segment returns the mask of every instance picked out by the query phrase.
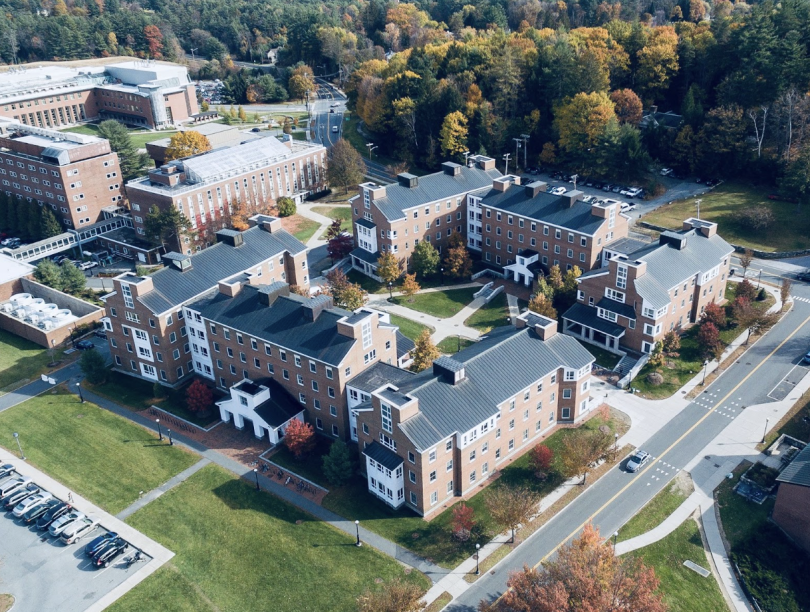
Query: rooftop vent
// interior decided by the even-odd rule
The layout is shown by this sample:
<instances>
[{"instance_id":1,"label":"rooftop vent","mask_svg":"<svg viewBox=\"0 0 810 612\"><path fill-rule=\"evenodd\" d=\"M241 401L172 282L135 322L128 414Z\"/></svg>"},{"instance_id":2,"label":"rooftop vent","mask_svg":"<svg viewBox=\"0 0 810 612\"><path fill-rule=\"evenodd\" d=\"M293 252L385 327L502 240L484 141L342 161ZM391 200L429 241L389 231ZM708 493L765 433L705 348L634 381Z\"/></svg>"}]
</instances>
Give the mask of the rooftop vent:
<instances>
[{"instance_id":1,"label":"rooftop vent","mask_svg":"<svg viewBox=\"0 0 810 612\"><path fill-rule=\"evenodd\" d=\"M216 238L218 243L221 242L229 245L233 247L237 247L243 245L243 237L241 232L229 229L223 229L216 232Z\"/></svg>"},{"instance_id":2,"label":"rooftop vent","mask_svg":"<svg viewBox=\"0 0 810 612\"><path fill-rule=\"evenodd\" d=\"M685 249L687 244L687 237L686 235L671 231L666 231L660 234L659 243L661 245L667 245L680 251Z\"/></svg>"},{"instance_id":3,"label":"rooftop vent","mask_svg":"<svg viewBox=\"0 0 810 612\"><path fill-rule=\"evenodd\" d=\"M462 165L452 162L445 162L441 164L442 170L444 173L450 176L457 176L461 174Z\"/></svg>"},{"instance_id":4,"label":"rooftop vent","mask_svg":"<svg viewBox=\"0 0 810 612\"><path fill-rule=\"evenodd\" d=\"M525 185L524 187L527 198L532 198L536 197L540 193L546 191L547 187L547 183L540 181L534 181Z\"/></svg>"},{"instance_id":5,"label":"rooftop vent","mask_svg":"<svg viewBox=\"0 0 810 612\"><path fill-rule=\"evenodd\" d=\"M465 367L463 363L450 357L443 356L436 359L433 363L433 371L434 375L443 378L447 383L455 385L465 378Z\"/></svg>"},{"instance_id":6,"label":"rooftop vent","mask_svg":"<svg viewBox=\"0 0 810 612\"><path fill-rule=\"evenodd\" d=\"M162 261L169 261L171 267L180 271L185 272L192 269L192 265L191 256L175 252L171 252L162 256Z\"/></svg>"},{"instance_id":7,"label":"rooftop vent","mask_svg":"<svg viewBox=\"0 0 810 612\"><path fill-rule=\"evenodd\" d=\"M397 175L397 179L400 185L407 188L414 188L418 186L418 176L408 173L401 173Z\"/></svg>"},{"instance_id":8,"label":"rooftop vent","mask_svg":"<svg viewBox=\"0 0 810 612\"><path fill-rule=\"evenodd\" d=\"M290 288L288 284L281 282L275 282L269 285L262 285L259 289L259 301L266 306L271 306L279 296L289 296L290 292Z\"/></svg>"}]
</instances>

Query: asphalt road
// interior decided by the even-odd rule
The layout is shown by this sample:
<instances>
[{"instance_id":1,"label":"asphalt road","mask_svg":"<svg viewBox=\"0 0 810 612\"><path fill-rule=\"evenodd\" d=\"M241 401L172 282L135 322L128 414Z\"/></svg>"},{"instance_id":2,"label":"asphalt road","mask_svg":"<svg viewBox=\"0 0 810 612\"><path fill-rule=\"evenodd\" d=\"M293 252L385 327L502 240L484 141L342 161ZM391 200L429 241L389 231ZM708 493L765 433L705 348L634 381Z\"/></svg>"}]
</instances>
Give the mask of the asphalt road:
<instances>
[{"instance_id":1,"label":"asphalt road","mask_svg":"<svg viewBox=\"0 0 810 612\"><path fill-rule=\"evenodd\" d=\"M794 308L786 317L666 426L642 446L654 457L638 474L630 474L623 471L623 464L611 471L525 542L502 564L492 573L486 575L446 609L454 611L474 611L481 599L497 599L505 590L509 572L521 568L524 564L534 566L576 535L588 521L593 521L602 534L612 534L668 483L694 458L739 415L745 406L770 401L767 396L796 365L807 350L810 331L810 286L801 282L794 287L794 294L809 301L796 301Z\"/></svg>"}]
</instances>

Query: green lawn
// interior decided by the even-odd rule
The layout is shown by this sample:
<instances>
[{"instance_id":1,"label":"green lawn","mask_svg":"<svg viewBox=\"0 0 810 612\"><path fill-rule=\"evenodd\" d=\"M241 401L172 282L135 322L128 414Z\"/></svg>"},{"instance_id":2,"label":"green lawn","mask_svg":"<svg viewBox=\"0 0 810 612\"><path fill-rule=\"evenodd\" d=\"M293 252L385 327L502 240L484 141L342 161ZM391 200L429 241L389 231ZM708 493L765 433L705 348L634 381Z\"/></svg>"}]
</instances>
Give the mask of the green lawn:
<instances>
[{"instance_id":1,"label":"green lawn","mask_svg":"<svg viewBox=\"0 0 810 612\"><path fill-rule=\"evenodd\" d=\"M507 297L505 292L501 292L493 298L490 302L474 312L471 316L463 322L466 326L477 330L483 334L492 330L493 328L510 324L510 314L507 302Z\"/></svg>"},{"instance_id":2,"label":"green lawn","mask_svg":"<svg viewBox=\"0 0 810 612\"><path fill-rule=\"evenodd\" d=\"M305 244L311 238L320 227L320 223L316 221L306 218L298 214L282 219L283 227L288 231L296 238Z\"/></svg>"},{"instance_id":3,"label":"green lawn","mask_svg":"<svg viewBox=\"0 0 810 612\"><path fill-rule=\"evenodd\" d=\"M391 323L398 326L401 333L408 338L414 341L420 336L423 330L427 329L432 334L435 330L430 326L425 325L398 315L389 314Z\"/></svg>"},{"instance_id":4,"label":"green lawn","mask_svg":"<svg viewBox=\"0 0 810 612\"><path fill-rule=\"evenodd\" d=\"M354 539L269 494L257 492L253 486L212 465L206 467L129 518L128 523L176 553L168 569L145 580L108 609L112 612L127 612L136 610L238 612L253 610L272 610L276 612L336 611L347 612L356 610L356 598L377 579L387 581L406 575L401 565L368 546L356 548ZM413 572L407 578L426 588L430 585L423 575ZM189 605L189 594L195 604Z\"/></svg>"},{"instance_id":5,"label":"green lawn","mask_svg":"<svg viewBox=\"0 0 810 612\"><path fill-rule=\"evenodd\" d=\"M387 294L388 290L387 286L353 269L347 275L350 281L359 285L369 294ZM443 277L439 274L435 274L427 277L422 277L417 279L421 289L435 288L442 286L451 286L464 283L468 283L469 279ZM398 285L394 290L399 290Z\"/></svg>"},{"instance_id":6,"label":"green lawn","mask_svg":"<svg viewBox=\"0 0 810 612\"><path fill-rule=\"evenodd\" d=\"M300 460L296 459L290 451L283 445L268 459L279 465L286 471L292 471L300 476L327 488L331 487L323 473L323 466L322 459L329 451L332 440L322 436L316 436L316 446L314 450ZM272 476L273 472L268 472L268 476Z\"/></svg>"},{"instance_id":7,"label":"green lawn","mask_svg":"<svg viewBox=\"0 0 810 612\"><path fill-rule=\"evenodd\" d=\"M797 205L793 203L767 199L769 192L736 182L722 183L713 190L701 196L700 214L702 219L719 223L718 231L729 242L764 251L786 251L810 248L810 212L803 208L797 209ZM643 221L670 228L681 228L683 220L696 215L695 197L666 205L644 216ZM753 231L743 227L735 220L735 212L753 206L764 206L773 212L776 221L767 231Z\"/></svg>"},{"instance_id":8,"label":"green lawn","mask_svg":"<svg viewBox=\"0 0 810 612\"><path fill-rule=\"evenodd\" d=\"M451 532L452 506L428 522L405 508L395 511L368 494L366 481L358 477L346 486L331 491L323 500L323 506L349 520L360 520L367 528L436 563L448 568L454 567L473 552L476 541L482 544L489 540L498 530L493 523L486 506L486 497L495 487L507 485L526 486L533 488L542 495L547 495L565 479L553 470L545 481L537 480L529 465L528 452L501 469L501 478L465 502L475 510L475 519L478 523L479 538L473 537L465 543L459 543L452 538ZM561 429L550 436L543 442L557 453L564 437L572 435L575 429ZM605 422L597 415L582 425L583 429L596 429ZM617 420L611 419L608 424L613 429L619 427L626 430ZM450 498L449 503L456 504L456 498Z\"/></svg>"},{"instance_id":9,"label":"green lawn","mask_svg":"<svg viewBox=\"0 0 810 612\"><path fill-rule=\"evenodd\" d=\"M681 505L688 495L678 478L660 492L629 521L619 530L618 542L627 540L647 532L658 526ZM689 495L694 488L689 480Z\"/></svg>"},{"instance_id":10,"label":"green lawn","mask_svg":"<svg viewBox=\"0 0 810 612\"><path fill-rule=\"evenodd\" d=\"M393 297L393 303L440 318L450 318L459 312L473 300L473 294L479 289L473 288L454 289L417 294L409 298L405 296Z\"/></svg>"},{"instance_id":11,"label":"green lawn","mask_svg":"<svg viewBox=\"0 0 810 612\"><path fill-rule=\"evenodd\" d=\"M31 342L13 334L0 330L0 389L21 381L36 378L47 370L47 365L51 360L47 350ZM54 359L58 360L62 358L64 353L58 349L54 354Z\"/></svg>"},{"instance_id":12,"label":"green lawn","mask_svg":"<svg viewBox=\"0 0 810 612\"><path fill-rule=\"evenodd\" d=\"M698 527L694 520L688 519L668 536L660 541L630 553L630 556L641 559L645 564L652 567L660 581L659 589L663 596L669 612L716 612L727 611L728 607L713 574L705 578L682 564L688 559L709 570L709 563L706 557Z\"/></svg>"},{"instance_id":13,"label":"green lawn","mask_svg":"<svg viewBox=\"0 0 810 612\"><path fill-rule=\"evenodd\" d=\"M169 138L177 132L175 131L159 131L155 132L137 128L129 129L130 134L130 138L133 145L140 149L145 148L146 143L165 138ZM61 131L98 136L98 124L84 124L69 128Z\"/></svg>"},{"instance_id":14,"label":"green lawn","mask_svg":"<svg viewBox=\"0 0 810 612\"><path fill-rule=\"evenodd\" d=\"M580 341L580 344L594 356L596 360L596 364L604 368L613 369L621 359L621 356L610 352L600 347L586 342Z\"/></svg>"},{"instance_id":15,"label":"green lawn","mask_svg":"<svg viewBox=\"0 0 810 612\"><path fill-rule=\"evenodd\" d=\"M454 336L448 336L442 340L436 345L439 351L446 354L454 354L475 343L477 341L466 338Z\"/></svg>"},{"instance_id":16,"label":"green lawn","mask_svg":"<svg viewBox=\"0 0 810 612\"><path fill-rule=\"evenodd\" d=\"M156 434L87 402L81 404L76 396L64 393L46 393L0 413L0 444L16 454L17 449L11 434L17 431L28 461L75 491L115 515L139 498L139 491L148 491L162 484L197 461L199 456L157 440Z\"/></svg>"},{"instance_id":17,"label":"green lawn","mask_svg":"<svg viewBox=\"0 0 810 612\"><path fill-rule=\"evenodd\" d=\"M317 206L313 206L311 210L316 213L323 215L333 220L337 218L341 219L341 229L347 232L351 233L352 229L352 216L350 207L339 207Z\"/></svg>"}]
</instances>

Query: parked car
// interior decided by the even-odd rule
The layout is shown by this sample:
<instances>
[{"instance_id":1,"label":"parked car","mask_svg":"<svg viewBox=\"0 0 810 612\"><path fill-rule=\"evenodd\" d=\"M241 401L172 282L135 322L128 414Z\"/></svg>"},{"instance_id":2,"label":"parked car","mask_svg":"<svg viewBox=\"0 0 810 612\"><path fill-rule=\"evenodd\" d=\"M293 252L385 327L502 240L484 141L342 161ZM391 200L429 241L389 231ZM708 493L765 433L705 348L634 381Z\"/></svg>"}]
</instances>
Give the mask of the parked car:
<instances>
[{"instance_id":1,"label":"parked car","mask_svg":"<svg viewBox=\"0 0 810 612\"><path fill-rule=\"evenodd\" d=\"M63 544L68 545L74 544L96 529L98 522L92 519L85 517L85 518L77 520L69 524L62 532L60 538Z\"/></svg>"},{"instance_id":2,"label":"parked car","mask_svg":"<svg viewBox=\"0 0 810 612\"><path fill-rule=\"evenodd\" d=\"M637 205L624 202L620 204L620 212L624 213L629 212L635 209Z\"/></svg>"},{"instance_id":3,"label":"parked car","mask_svg":"<svg viewBox=\"0 0 810 612\"><path fill-rule=\"evenodd\" d=\"M93 564L97 567L107 567L118 557L125 552L128 546L127 542L119 538L117 538L95 555L93 559Z\"/></svg>"},{"instance_id":4,"label":"parked car","mask_svg":"<svg viewBox=\"0 0 810 612\"><path fill-rule=\"evenodd\" d=\"M35 507L43 504L53 498L53 495L49 492L45 491L41 491L33 495L32 495L21 501L14 507L12 513L15 518L19 518L25 514L29 510Z\"/></svg>"},{"instance_id":5,"label":"parked car","mask_svg":"<svg viewBox=\"0 0 810 612\"><path fill-rule=\"evenodd\" d=\"M561 195L565 193L566 193L567 189L564 187L560 186L554 188L550 190L550 193L554 195Z\"/></svg>"},{"instance_id":6,"label":"parked car","mask_svg":"<svg viewBox=\"0 0 810 612\"><path fill-rule=\"evenodd\" d=\"M8 511L13 509L18 504L30 497L40 492L40 488L34 483L29 483L28 485L11 493L3 499L3 508Z\"/></svg>"},{"instance_id":7,"label":"parked car","mask_svg":"<svg viewBox=\"0 0 810 612\"><path fill-rule=\"evenodd\" d=\"M628 460L626 468L628 472L635 473L648 462L650 458L650 454L645 451L639 450Z\"/></svg>"},{"instance_id":8,"label":"parked car","mask_svg":"<svg viewBox=\"0 0 810 612\"><path fill-rule=\"evenodd\" d=\"M798 280L806 282L810 282L810 269L804 271L797 274L796 277Z\"/></svg>"},{"instance_id":9,"label":"parked car","mask_svg":"<svg viewBox=\"0 0 810 612\"><path fill-rule=\"evenodd\" d=\"M630 187L620 193L624 195L631 198L641 197L643 194L643 189L639 187Z\"/></svg>"},{"instance_id":10,"label":"parked car","mask_svg":"<svg viewBox=\"0 0 810 612\"><path fill-rule=\"evenodd\" d=\"M592 195L587 195L582 198L582 202L589 204L593 203L597 201L597 197Z\"/></svg>"},{"instance_id":11,"label":"parked car","mask_svg":"<svg viewBox=\"0 0 810 612\"><path fill-rule=\"evenodd\" d=\"M611 191L614 193L619 193L625 188L617 183L616 185L614 185Z\"/></svg>"},{"instance_id":12,"label":"parked car","mask_svg":"<svg viewBox=\"0 0 810 612\"><path fill-rule=\"evenodd\" d=\"M113 532L106 532L103 534L98 536L89 542L85 547L85 553L88 557L92 557L106 546L116 539L120 539L117 533Z\"/></svg>"},{"instance_id":13,"label":"parked car","mask_svg":"<svg viewBox=\"0 0 810 612\"><path fill-rule=\"evenodd\" d=\"M14 470L14 466L11 464L4 464L0 466L0 481L1 481L12 474Z\"/></svg>"},{"instance_id":14,"label":"parked car","mask_svg":"<svg viewBox=\"0 0 810 612\"><path fill-rule=\"evenodd\" d=\"M332 126L332 131L333 133L337 133L338 131L338 126Z\"/></svg>"},{"instance_id":15,"label":"parked car","mask_svg":"<svg viewBox=\"0 0 810 612\"><path fill-rule=\"evenodd\" d=\"M804 363L810 363L810 352L809 352L804 355L803 360Z\"/></svg>"},{"instance_id":16,"label":"parked car","mask_svg":"<svg viewBox=\"0 0 810 612\"><path fill-rule=\"evenodd\" d=\"M251 132L256 133L257 133L261 132L261 128L257 127L253 127L255 128L252 128Z\"/></svg>"},{"instance_id":17,"label":"parked car","mask_svg":"<svg viewBox=\"0 0 810 612\"><path fill-rule=\"evenodd\" d=\"M24 524L29 524L37 520L51 510L62 503L61 501L55 498L52 498L42 504L32 507L21 517Z\"/></svg>"},{"instance_id":18,"label":"parked car","mask_svg":"<svg viewBox=\"0 0 810 612\"><path fill-rule=\"evenodd\" d=\"M602 190L606 192L610 192L613 188L613 185L609 183L605 183L602 188Z\"/></svg>"},{"instance_id":19,"label":"parked car","mask_svg":"<svg viewBox=\"0 0 810 612\"><path fill-rule=\"evenodd\" d=\"M0 483L0 503L4 503L3 501L5 498L21 488L25 487L32 482L32 479L28 477L18 476L14 476Z\"/></svg>"},{"instance_id":20,"label":"parked car","mask_svg":"<svg viewBox=\"0 0 810 612\"><path fill-rule=\"evenodd\" d=\"M536 167L529 167L525 170L530 174L535 175L539 174L540 170L540 168Z\"/></svg>"},{"instance_id":21,"label":"parked car","mask_svg":"<svg viewBox=\"0 0 810 612\"><path fill-rule=\"evenodd\" d=\"M662 168L660 172L660 175L665 177L671 175L674 171L670 168Z\"/></svg>"},{"instance_id":22,"label":"parked car","mask_svg":"<svg viewBox=\"0 0 810 612\"><path fill-rule=\"evenodd\" d=\"M49 528L52 523L68 513L72 510L72 506L65 502L61 502L49 510L38 519L36 525L37 529L42 530Z\"/></svg>"},{"instance_id":23,"label":"parked car","mask_svg":"<svg viewBox=\"0 0 810 612\"><path fill-rule=\"evenodd\" d=\"M594 181L592 185L593 188L599 190L601 190L602 189L604 185L603 182L599 181Z\"/></svg>"},{"instance_id":24,"label":"parked car","mask_svg":"<svg viewBox=\"0 0 810 612\"><path fill-rule=\"evenodd\" d=\"M98 263L94 261L86 261L88 262L84 262L79 265L79 269L83 270L89 270L93 268L98 266Z\"/></svg>"},{"instance_id":25,"label":"parked car","mask_svg":"<svg viewBox=\"0 0 810 612\"><path fill-rule=\"evenodd\" d=\"M4 239L0 242L1 247L2 246L10 246L14 243L18 244L22 241L18 238L14 237L9 237Z\"/></svg>"},{"instance_id":26,"label":"parked car","mask_svg":"<svg viewBox=\"0 0 810 612\"><path fill-rule=\"evenodd\" d=\"M335 108L339 107L340 105L340 103L339 102L335 102L331 104L330 107Z\"/></svg>"},{"instance_id":27,"label":"parked car","mask_svg":"<svg viewBox=\"0 0 810 612\"><path fill-rule=\"evenodd\" d=\"M75 346L77 350L88 350L95 349L95 345L92 341L88 340L82 340L77 342Z\"/></svg>"},{"instance_id":28,"label":"parked car","mask_svg":"<svg viewBox=\"0 0 810 612\"><path fill-rule=\"evenodd\" d=\"M107 335L106 330L102 329L98 329L94 331L94 335L99 338L106 339Z\"/></svg>"},{"instance_id":29,"label":"parked car","mask_svg":"<svg viewBox=\"0 0 810 612\"><path fill-rule=\"evenodd\" d=\"M54 521L49 528L49 534L54 537L59 536L73 522L86 518L84 514L75 510L71 510L69 513L62 516Z\"/></svg>"}]
</instances>

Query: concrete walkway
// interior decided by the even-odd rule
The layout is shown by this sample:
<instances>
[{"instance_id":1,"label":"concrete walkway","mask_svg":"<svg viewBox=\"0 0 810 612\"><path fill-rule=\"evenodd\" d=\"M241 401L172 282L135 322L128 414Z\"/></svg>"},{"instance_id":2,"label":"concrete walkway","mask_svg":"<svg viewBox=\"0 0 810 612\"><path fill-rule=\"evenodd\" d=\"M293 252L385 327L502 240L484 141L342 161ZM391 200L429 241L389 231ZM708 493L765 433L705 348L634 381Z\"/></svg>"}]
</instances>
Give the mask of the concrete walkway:
<instances>
[{"instance_id":1,"label":"concrete walkway","mask_svg":"<svg viewBox=\"0 0 810 612\"><path fill-rule=\"evenodd\" d=\"M186 480L191 476L207 465L211 463L210 459L206 458L202 458L196 463L175 476L165 483L143 495L135 502L116 515L116 518L123 520L159 497L166 492L172 489Z\"/></svg>"},{"instance_id":2,"label":"concrete walkway","mask_svg":"<svg viewBox=\"0 0 810 612\"><path fill-rule=\"evenodd\" d=\"M312 205L302 205L297 207L297 213L303 217L320 223L320 227L307 242L306 245L307 249L311 249L320 246L324 245L328 242L319 238L322 234L331 224L333 220L312 210ZM331 204L327 206L333 207Z\"/></svg>"},{"instance_id":3,"label":"concrete walkway","mask_svg":"<svg viewBox=\"0 0 810 612\"><path fill-rule=\"evenodd\" d=\"M55 386L38 379L37 379L15 390L0 396L0 412L17 405L43 393ZM81 370L78 361L53 371L48 372L48 376L54 379L57 385L63 383L76 376L81 374Z\"/></svg>"},{"instance_id":4,"label":"concrete walkway","mask_svg":"<svg viewBox=\"0 0 810 612\"><path fill-rule=\"evenodd\" d=\"M507 294L507 302L511 321L514 326L517 318L520 314L519 304L517 296L511 294Z\"/></svg>"}]
</instances>

